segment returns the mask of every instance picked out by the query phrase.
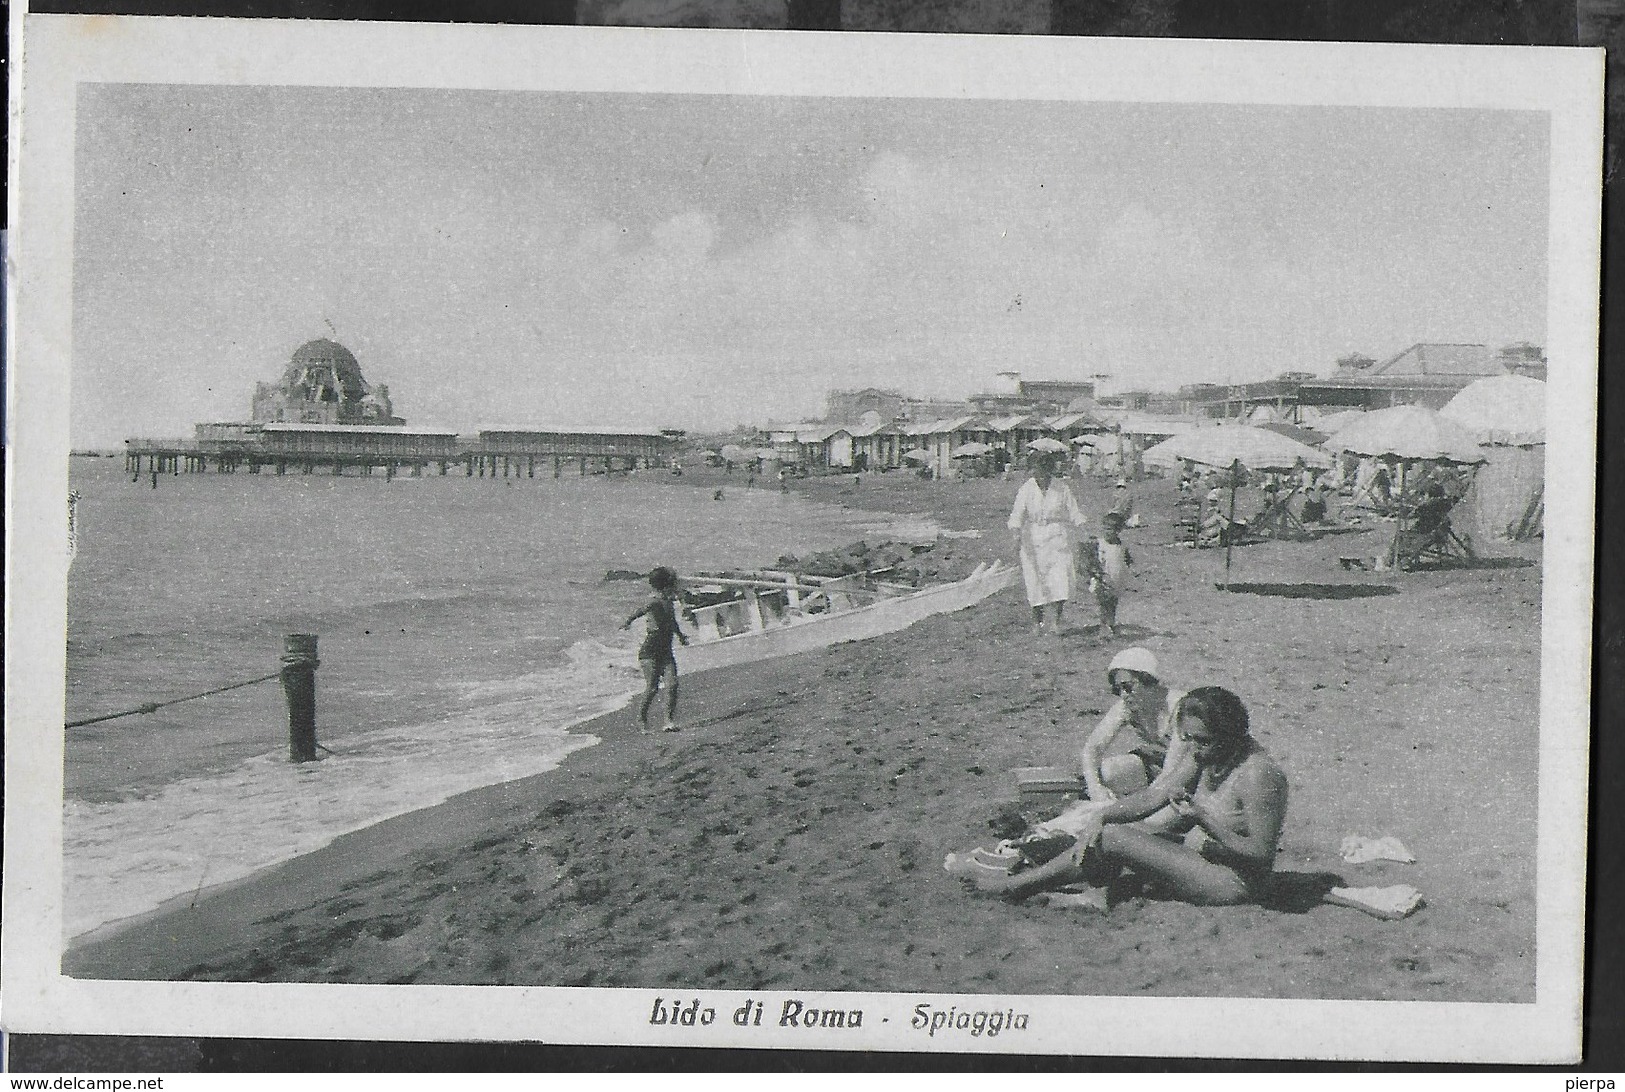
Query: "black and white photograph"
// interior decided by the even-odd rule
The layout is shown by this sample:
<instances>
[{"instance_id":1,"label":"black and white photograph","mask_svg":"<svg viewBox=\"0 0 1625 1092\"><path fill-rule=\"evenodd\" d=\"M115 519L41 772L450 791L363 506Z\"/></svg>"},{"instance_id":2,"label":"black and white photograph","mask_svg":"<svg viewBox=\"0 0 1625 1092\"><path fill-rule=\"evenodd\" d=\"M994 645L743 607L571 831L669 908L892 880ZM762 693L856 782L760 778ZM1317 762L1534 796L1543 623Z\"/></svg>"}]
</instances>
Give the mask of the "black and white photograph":
<instances>
[{"instance_id":1,"label":"black and white photograph","mask_svg":"<svg viewBox=\"0 0 1625 1092\"><path fill-rule=\"evenodd\" d=\"M9 1028L42 1032L504 1040L709 1047L1571 1063L1580 1053L1595 490L1603 59L1595 49L889 35L596 29L32 16L23 64L10 322L12 494L8 554L5 968Z\"/></svg>"}]
</instances>

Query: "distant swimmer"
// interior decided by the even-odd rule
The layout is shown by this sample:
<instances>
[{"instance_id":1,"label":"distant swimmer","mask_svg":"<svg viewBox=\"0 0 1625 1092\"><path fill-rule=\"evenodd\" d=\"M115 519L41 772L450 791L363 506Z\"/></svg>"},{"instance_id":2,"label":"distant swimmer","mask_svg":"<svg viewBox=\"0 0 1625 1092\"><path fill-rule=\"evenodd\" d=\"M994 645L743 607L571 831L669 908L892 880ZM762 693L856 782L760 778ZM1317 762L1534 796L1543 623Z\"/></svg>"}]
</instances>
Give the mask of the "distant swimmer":
<instances>
[{"instance_id":1,"label":"distant swimmer","mask_svg":"<svg viewBox=\"0 0 1625 1092\"><path fill-rule=\"evenodd\" d=\"M722 501L725 499L724 490L720 488L714 491L713 498L714 501Z\"/></svg>"},{"instance_id":2,"label":"distant swimmer","mask_svg":"<svg viewBox=\"0 0 1625 1092\"><path fill-rule=\"evenodd\" d=\"M646 634L639 648L638 659L646 683L639 714L640 721L646 730L649 726L649 713L663 684L666 691L666 714L664 731L677 732L676 715L678 696L678 678L673 646L674 639L687 646L689 642L679 625L675 604L678 581L673 569L660 565L650 572L648 579L653 591L649 601L627 618L620 628L624 630L641 617L646 619Z\"/></svg>"}]
</instances>

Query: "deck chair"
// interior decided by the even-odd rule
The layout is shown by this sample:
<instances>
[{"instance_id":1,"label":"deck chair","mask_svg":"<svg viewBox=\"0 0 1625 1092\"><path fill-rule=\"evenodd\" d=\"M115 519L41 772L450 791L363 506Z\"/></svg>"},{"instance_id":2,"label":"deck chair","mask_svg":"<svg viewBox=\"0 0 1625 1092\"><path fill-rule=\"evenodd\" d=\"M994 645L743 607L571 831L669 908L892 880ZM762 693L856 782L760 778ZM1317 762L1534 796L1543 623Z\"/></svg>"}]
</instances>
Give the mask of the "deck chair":
<instances>
[{"instance_id":1,"label":"deck chair","mask_svg":"<svg viewBox=\"0 0 1625 1092\"><path fill-rule=\"evenodd\" d=\"M1201 526L1201 502L1193 497L1182 497L1176 505L1175 513L1176 543L1194 547L1198 545Z\"/></svg>"},{"instance_id":2,"label":"deck chair","mask_svg":"<svg viewBox=\"0 0 1625 1092\"><path fill-rule=\"evenodd\" d=\"M1475 561L1477 556L1468 541L1454 530L1449 515L1457 502L1443 497L1435 497L1424 500L1415 507L1396 535L1393 550L1394 567L1407 571L1427 565L1450 565Z\"/></svg>"},{"instance_id":3,"label":"deck chair","mask_svg":"<svg viewBox=\"0 0 1625 1092\"><path fill-rule=\"evenodd\" d=\"M1273 539L1310 539L1315 537L1291 509L1290 501L1300 493L1296 489L1282 494L1272 501L1268 502L1262 511L1247 524L1254 533Z\"/></svg>"}]
</instances>

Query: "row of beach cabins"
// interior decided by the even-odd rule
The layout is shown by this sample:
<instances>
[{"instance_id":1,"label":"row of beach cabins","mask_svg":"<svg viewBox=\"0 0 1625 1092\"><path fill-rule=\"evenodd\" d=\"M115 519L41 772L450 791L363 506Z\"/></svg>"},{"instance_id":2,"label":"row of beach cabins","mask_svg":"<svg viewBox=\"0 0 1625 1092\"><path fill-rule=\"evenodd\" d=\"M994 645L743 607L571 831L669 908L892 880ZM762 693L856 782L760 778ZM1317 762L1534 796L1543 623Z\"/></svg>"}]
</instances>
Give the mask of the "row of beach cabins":
<instances>
[{"instance_id":1,"label":"row of beach cabins","mask_svg":"<svg viewBox=\"0 0 1625 1092\"><path fill-rule=\"evenodd\" d=\"M1046 436L1068 444L1106 472L1125 472L1136 465L1139 452L1162 440L1215 422L1192 417L1159 416L1133 411L1074 412L1051 416L1031 414L990 417L972 415L921 422L884 422L845 426L808 424L768 430L768 446L746 451L750 455L813 471L877 471L903 468L924 469L941 478L998 469L1019 458L1032 441Z\"/></svg>"}]
</instances>

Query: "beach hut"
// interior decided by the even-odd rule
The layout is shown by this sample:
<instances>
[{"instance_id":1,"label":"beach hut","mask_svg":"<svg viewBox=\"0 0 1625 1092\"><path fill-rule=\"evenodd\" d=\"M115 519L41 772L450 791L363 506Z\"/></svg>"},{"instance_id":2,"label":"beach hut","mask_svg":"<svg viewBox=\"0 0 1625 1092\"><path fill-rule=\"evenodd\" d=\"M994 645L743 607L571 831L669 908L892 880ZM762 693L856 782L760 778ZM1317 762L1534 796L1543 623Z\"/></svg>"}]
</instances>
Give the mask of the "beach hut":
<instances>
[{"instance_id":1,"label":"beach hut","mask_svg":"<svg viewBox=\"0 0 1625 1092\"><path fill-rule=\"evenodd\" d=\"M851 438L854 468L877 470L894 468L900 465L900 458L904 445L903 431L893 423L881 421L870 421L848 428Z\"/></svg>"},{"instance_id":2,"label":"beach hut","mask_svg":"<svg viewBox=\"0 0 1625 1092\"><path fill-rule=\"evenodd\" d=\"M991 418L987 424L994 434L993 445L1002 446L1008 452L1019 453L1031 442L1048 433L1044 419L1034 414L1016 414Z\"/></svg>"},{"instance_id":3,"label":"beach hut","mask_svg":"<svg viewBox=\"0 0 1625 1092\"><path fill-rule=\"evenodd\" d=\"M836 428L823 439L823 447L825 454L825 464L832 468L851 469L854 465L854 436L848 428Z\"/></svg>"},{"instance_id":4,"label":"beach hut","mask_svg":"<svg viewBox=\"0 0 1625 1092\"><path fill-rule=\"evenodd\" d=\"M1508 375L1486 378L1467 386L1440 411L1441 416L1470 430L1478 441L1483 461L1461 506L1461 522L1477 540L1525 540L1543 534L1545 441L1545 383L1525 376Z\"/></svg>"},{"instance_id":5,"label":"beach hut","mask_svg":"<svg viewBox=\"0 0 1625 1092\"><path fill-rule=\"evenodd\" d=\"M1069 442L1082 435L1099 435L1112 431L1113 425L1104 419L1086 411L1073 411L1045 419L1042 424L1048 433L1063 441Z\"/></svg>"},{"instance_id":6,"label":"beach hut","mask_svg":"<svg viewBox=\"0 0 1625 1092\"><path fill-rule=\"evenodd\" d=\"M931 467L938 478L947 477L952 467L951 458L953 451L965 444L975 442L990 443L997 438L987 420L976 416L964 416L936 421L928 425L928 430L920 438L920 445L932 453Z\"/></svg>"},{"instance_id":7,"label":"beach hut","mask_svg":"<svg viewBox=\"0 0 1625 1092\"><path fill-rule=\"evenodd\" d=\"M772 450L771 458L783 465L799 465L802 454L798 436L816 426L805 423L771 428L768 435Z\"/></svg>"}]
</instances>

